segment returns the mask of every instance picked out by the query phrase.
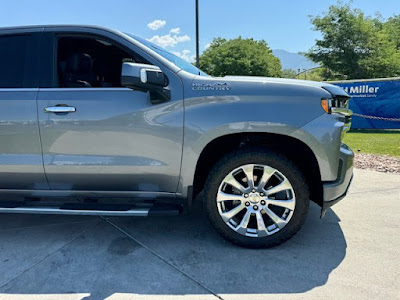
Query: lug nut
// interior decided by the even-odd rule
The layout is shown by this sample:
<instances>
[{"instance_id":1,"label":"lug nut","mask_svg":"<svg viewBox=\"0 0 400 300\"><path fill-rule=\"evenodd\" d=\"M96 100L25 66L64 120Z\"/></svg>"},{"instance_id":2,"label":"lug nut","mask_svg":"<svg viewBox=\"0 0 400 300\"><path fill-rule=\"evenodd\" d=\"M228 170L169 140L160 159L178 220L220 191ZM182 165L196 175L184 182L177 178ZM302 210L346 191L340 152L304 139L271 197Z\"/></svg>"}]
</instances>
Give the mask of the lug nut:
<instances>
[{"instance_id":1,"label":"lug nut","mask_svg":"<svg viewBox=\"0 0 400 300\"><path fill-rule=\"evenodd\" d=\"M255 192L257 191L254 189L252 189L253 194Z\"/></svg>"},{"instance_id":2,"label":"lug nut","mask_svg":"<svg viewBox=\"0 0 400 300\"><path fill-rule=\"evenodd\" d=\"M265 205L266 203L263 199L261 202L261 205Z\"/></svg>"},{"instance_id":3,"label":"lug nut","mask_svg":"<svg viewBox=\"0 0 400 300\"><path fill-rule=\"evenodd\" d=\"M256 205L254 205L253 208L254 210L258 210L258 206Z\"/></svg>"},{"instance_id":4,"label":"lug nut","mask_svg":"<svg viewBox=\"0 0 400 300\"><path fill-rule=\"evenodd\" d=\"M244 197L247 198L250 196L248 194L244 194Z\"/></svg>"},{"instance_id":5,"label":"lug nut","mask_svg":"<svg viewBox=\"0 0 400 300\"><path fill-rule=\"evenodd\" d=\"M246 206L250 206L250 202L246 202L245 204Z\"/></svg>"},{"instance_id":6,"label":"lug nut","mask_svg":"<svg viewBox=\"0 0 400 300\"><path fill-rule=\"evenodd\" d=\"M260 193L260 196L263 197L264 195L264 193Z\"/></svg>"}]
</instances>

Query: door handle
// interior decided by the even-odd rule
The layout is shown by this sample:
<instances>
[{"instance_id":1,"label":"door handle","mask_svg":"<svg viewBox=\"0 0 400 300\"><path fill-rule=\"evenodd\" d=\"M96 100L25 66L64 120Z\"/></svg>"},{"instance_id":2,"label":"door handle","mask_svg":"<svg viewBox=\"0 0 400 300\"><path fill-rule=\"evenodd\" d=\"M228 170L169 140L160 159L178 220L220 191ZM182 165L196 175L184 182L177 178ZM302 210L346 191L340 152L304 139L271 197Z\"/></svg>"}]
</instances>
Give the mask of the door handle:
<instances>
[{"instance_id":1,"label":"door handle","mask_svg":"<svg viewBox=\"0 0 400 300\"><path fill-rule=\"evenodd\" d=\"M67 106L49 106L44 108L44 112L49 113L67 113L76 112L76 108L75 107Z\"/></svg>"}]
</instances>

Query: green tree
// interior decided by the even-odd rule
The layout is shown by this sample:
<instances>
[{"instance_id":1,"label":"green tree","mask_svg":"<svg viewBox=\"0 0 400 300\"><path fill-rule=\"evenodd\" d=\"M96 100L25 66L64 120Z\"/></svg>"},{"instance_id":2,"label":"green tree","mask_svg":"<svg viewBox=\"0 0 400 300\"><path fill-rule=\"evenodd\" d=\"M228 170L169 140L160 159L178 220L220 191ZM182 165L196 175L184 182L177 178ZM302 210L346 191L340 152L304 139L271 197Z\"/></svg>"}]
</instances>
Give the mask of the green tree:
<instances>
[{"instance_id":1,"label":"green tree","mask_svg":"<svg viewBox=\"0 0 400 300\"><path fill-rule=\"evenodd\" d=\"M296 78L305 80L320 81L325 81L326 79L326 70L322 68L317 68L319 69L314 69L307 71L304 72L298 75Z\"/></svg>"},{"instance_id":2,"label":"green tree","mask_svg":"<svg viewBox=\"0 0 400 300\"><path fill-rule=\"evenodd\" d=\"M295 79L309 80L316 81L325 81L328 76L326 74L327 70L322 68L315 68L317 69L313 69L305 71L304 71L299 74L294 70L292 69L286 69L282 70L281 75L282 78Z\"/></svg>"},{"instance_id":3,"label":"green tree","mask_svg":"<svg viewBox=\"0 0 400 300\"><path fill-rule=\"evenodd\" d=\"M400 74L400 51L396 46L396 42L390 38L389 30L380 19L366 16L361 10L352 8L349 4L343 4L339 1L339 5L330 6L328 12L320 16L312 16L311 21L315 30L322 32L322 39L316 41L316 45L306 54L310 59L321 64L325 68L329 69L332 74L336 74L341 78L355 79L385 77L396 76Z\"/></svg>"},{"instance_id":4,"label":"green tree","mask_svg":"<svg viewBox=\"0 0 400 300\"><path fill-rule=\"evenodd\" d=\"M398 50L400 50L400 15L398 15L388 19L388 21L384 24L384 28L385 28L389 36L389 39L395 43Z\"/></svg>"},{"instance_id":5,"label":"green tree","mask_svg":"<svg viewBox=\"0 0 400 300\"><path fill-rule=\"evenodd\" d=\"M210 75L216 76L235 75L279 77L281 74L281 64L279 59L272 54L272 51L264 40L258 41L251 39L243 39L240 37L235 39L229 40L218 38L214 39L209 48L206 49L200 57L200 68Z\"/></svg>"},{"instance_id":6,"label":"green tree","mask_svg":"<svg viewBox=\"0 0 400 300\"><path fill-rule=\"evenodd\" d=\"M295 79L297 76L297 72L295 70L291 69L283 69L281 73L281 77L284 78Z\"/></svg>"}]
</instances>

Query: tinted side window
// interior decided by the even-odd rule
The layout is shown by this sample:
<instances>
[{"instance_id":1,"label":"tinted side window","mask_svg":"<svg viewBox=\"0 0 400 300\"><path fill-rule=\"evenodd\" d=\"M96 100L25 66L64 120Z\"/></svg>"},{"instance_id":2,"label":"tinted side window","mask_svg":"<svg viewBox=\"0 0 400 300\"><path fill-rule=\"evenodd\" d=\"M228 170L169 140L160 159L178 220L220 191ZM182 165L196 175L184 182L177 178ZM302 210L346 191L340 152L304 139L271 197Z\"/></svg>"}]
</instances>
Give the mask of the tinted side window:
<instances>
[{"instance_id":1,"label":"tinted side window","mask_svg":"<svg viewBox=\"0 0 400 300\"><path fill-rule=\"evenodd\" d=\"M35 76L33 68L34 62L32 56L36 49L33 49L31 35L9 35L7 36L0 36L0 88L30 88L35 87L34 79Z\"/></svg>"},{"instance_id":2,"label":"tinted side window","mask_svg":"<svg viewBox=\"0 0 400 300\"><path fill-rule=\"evenodd\" d=\"M58 87L67 88L94 88L98 87L105 88L121 87L121 81L120 83L122 63L128 61L145 63L141 58L121 47L99 37L72 36L58 36L57 41L57 75Z\"/></svg>"}]
</instances>

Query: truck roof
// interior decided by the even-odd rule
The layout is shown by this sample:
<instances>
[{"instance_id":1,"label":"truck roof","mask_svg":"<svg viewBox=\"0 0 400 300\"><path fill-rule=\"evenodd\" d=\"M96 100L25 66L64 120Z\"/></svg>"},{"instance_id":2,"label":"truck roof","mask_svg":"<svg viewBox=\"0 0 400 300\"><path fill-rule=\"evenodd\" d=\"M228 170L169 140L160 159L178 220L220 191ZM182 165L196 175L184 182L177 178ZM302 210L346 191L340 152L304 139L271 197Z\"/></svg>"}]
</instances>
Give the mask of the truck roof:
<instances>
[{"instance_id":1,"label":"truck roof","mask_svg":"<svg viewBox=\"0 0 400 300\"><path fill-rule=\"evenodd\" d=\"M45 28L86 28L97 29L111 32L115 32L116 31L106 27L96 25L92 25L66 24L50 24L48 25L30 25L16 26L4 27L0 27L0 31L7 30L22 30L20 31L27 30L33 30L37 29L39 31Z\"/></svg>"}]
</instances>

